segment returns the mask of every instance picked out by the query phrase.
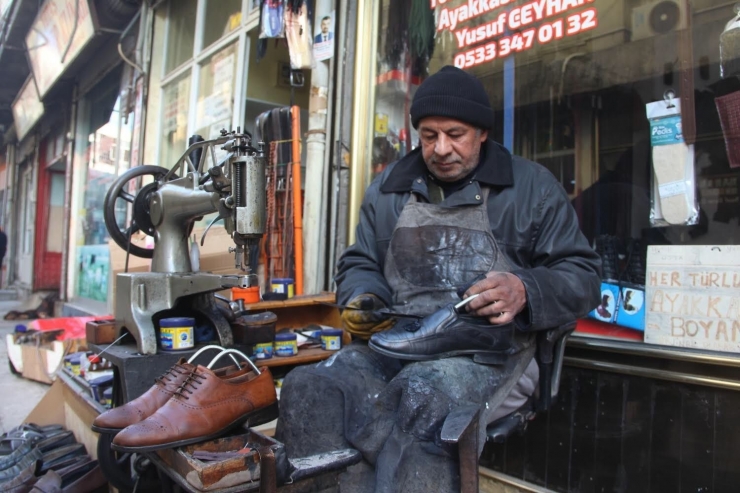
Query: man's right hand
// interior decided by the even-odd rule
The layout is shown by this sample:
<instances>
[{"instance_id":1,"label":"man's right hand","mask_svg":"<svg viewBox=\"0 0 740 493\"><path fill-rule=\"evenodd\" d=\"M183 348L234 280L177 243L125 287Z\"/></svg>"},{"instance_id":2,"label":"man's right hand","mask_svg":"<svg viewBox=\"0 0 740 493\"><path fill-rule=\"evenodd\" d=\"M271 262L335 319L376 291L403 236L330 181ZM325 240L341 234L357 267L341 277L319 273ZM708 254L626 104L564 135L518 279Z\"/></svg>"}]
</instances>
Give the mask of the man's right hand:
<instances>
[{"instance_id":1,"label":"man's right hand","mask_svg":"<svg viewBox=\"0 0 740 493\"><path fill-rule=\"evenodd\" d=\"M390 329L395 324L395 320L387 315L379 311L387 307L376 295L367 293L359 295L352 299L346 306L341 315L342 322L345 329L352 334L360 338L367 340L374 333Z\"/></svg>"}]
</instances>

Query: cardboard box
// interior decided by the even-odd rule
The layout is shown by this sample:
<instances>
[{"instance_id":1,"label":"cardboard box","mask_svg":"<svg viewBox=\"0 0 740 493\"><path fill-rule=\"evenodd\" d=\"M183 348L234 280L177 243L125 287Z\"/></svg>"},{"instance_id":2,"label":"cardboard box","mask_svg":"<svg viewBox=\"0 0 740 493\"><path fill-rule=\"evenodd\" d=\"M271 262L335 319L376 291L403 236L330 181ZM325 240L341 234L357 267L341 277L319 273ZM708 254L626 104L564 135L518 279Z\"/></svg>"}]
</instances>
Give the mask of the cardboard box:
<instances>
[{"instance_id":1,"label":"cardboard box","mask_svg":"<svg viewBox=\"0 0 740 493\"><path fill-rule=\"evenodd\" d=\"M61 367L65 354L76 351L85 344L84 340L70 339L63 341L57 341L33 343L19 343L14 334L6 334L6 341L9 360L13 366L23 377L40 382L50 384L56 379L56 371Z\"/></svg>"},{"instance_id":2,"label":"cardboard box","mask_svg":"<svg viewBox=\"0 0 740 493\"><path fill-rule=\"evenodd\" d=\"M713 351L740 353L740 340L738 336L740 325L740 245L657 245L648 247L645 307L646 311L645 332L645 341L654 344Z\"/></svg>"},{"instance_id":3,"label":"cardboard box","mask_svg":"<svg viewBox=\"0 0 740 493\"><path fill-rule=\"evenodd\" d=\"M111 344L115 339L115 333L116 333L114 320L94 320L86 323L86 341L90 344Z\"/></svg>"}]
</instances>

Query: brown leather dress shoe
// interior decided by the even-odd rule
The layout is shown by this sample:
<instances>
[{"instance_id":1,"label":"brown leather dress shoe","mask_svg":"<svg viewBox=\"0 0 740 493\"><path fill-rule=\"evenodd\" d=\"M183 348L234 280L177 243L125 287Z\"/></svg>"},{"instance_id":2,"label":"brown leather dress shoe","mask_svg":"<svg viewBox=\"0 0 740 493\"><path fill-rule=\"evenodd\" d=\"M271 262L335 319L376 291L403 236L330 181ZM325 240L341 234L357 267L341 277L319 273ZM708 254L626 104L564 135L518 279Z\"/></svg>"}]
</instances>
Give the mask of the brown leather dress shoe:
<instances>
[{"instance_id":1,"label":"brown leather dress shoe","mask_svg":"<svg viewBox=\"0 0 740 493\"><path fill-rule=\"evenodd\" d=\"M126 427L140 422L153 414L169 400L173 394L188 377L196 367L182 358L163 375L155 379L155 385L137 398L119 407L113 408L97 416L90 427L94 431L100 433L116 434ZM245 362L238 368L234 365L214 371L219 377L234 377L250 371L249 366Z\"/></svg>"},{"instance_id":2,"label":"brown leather dress shoe","mask_svg":"<svg viewBox=\"0 0 740 493\"><path fill-rule=\"evenodd\" d=\"M152 415L141 422L128 427L116 435L112 443L113 450L132 452L143 452L186 445L214 438L246 421L251 427L267 422L277 417L278 403L272 376L268 368L262 368L259 375L253 372L231 378L222 378L212 371L202 366L197 366L167 402Z\"/></svg>"}]
</instances>

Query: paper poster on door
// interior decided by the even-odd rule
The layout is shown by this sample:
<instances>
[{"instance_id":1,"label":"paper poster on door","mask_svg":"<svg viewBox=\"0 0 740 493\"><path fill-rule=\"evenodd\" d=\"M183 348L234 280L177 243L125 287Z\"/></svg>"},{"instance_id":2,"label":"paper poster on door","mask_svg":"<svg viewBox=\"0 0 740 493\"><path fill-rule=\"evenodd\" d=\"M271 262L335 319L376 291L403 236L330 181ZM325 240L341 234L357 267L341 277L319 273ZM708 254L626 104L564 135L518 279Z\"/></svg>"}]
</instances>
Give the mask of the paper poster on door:
<instances>
[{"instance_id":1,"label":"paper poster on door","mask_svg":"<svg viewBox=\"0 0 740 493\"><path fill-rule=\"evenodd\" d=\"M334 53L334 28L335 10L323 15L316 15L314 43L313 46L314 57L316 61L321 61L333 57Z\"/></svg>"}]
</instances>

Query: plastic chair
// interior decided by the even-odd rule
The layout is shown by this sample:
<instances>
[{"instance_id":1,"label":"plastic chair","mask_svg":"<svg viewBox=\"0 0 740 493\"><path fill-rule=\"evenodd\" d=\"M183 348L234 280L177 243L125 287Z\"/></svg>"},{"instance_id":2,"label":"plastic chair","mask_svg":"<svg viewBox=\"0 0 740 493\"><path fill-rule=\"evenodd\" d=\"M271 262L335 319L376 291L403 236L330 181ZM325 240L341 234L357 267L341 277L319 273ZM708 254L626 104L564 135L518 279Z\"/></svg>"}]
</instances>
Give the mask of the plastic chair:
<instances>
[{"instance_id":1,"label":"plastic chair","mask_svg":"<svg viewBox=\"0 0 740 493\"><path fill-rule=\"evenodd\" d=\"M527 423L535 417L536 413L548 410L551 406L558 393L564 355L565 342L577 324L573 322L553 329L537 333L537 348L535 356L540 372L539 391L517 410L489 424L486 429L486 440L502 444L513 432L521 432L526 429ZM463 406L450 413L444 422L441 432L441 437L444 442L458 445L459 462L461 485L460 493L477 493L479 489L478 481L479 419L479 406Z\"/></svg>"}]
</instances>

